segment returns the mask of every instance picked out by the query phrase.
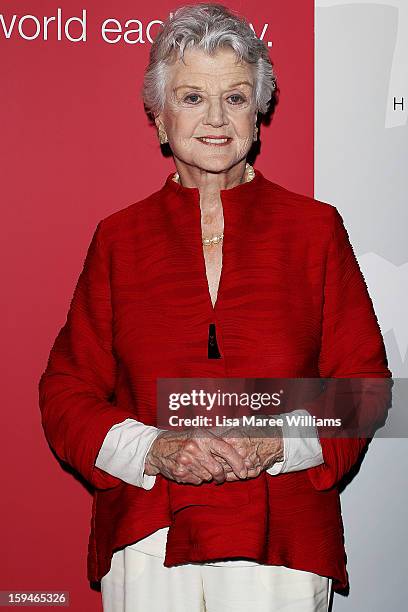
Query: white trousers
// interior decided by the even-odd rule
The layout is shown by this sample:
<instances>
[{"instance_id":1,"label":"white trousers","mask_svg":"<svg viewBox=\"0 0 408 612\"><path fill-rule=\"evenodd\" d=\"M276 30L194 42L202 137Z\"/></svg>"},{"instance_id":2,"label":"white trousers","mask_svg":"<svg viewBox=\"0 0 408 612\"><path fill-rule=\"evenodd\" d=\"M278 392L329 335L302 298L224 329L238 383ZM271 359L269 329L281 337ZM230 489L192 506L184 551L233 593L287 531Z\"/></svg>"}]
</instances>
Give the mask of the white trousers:
<instances>
[{"instance_id":1,"label":"white trousers","mask_svg":"<svg viewBox=\"0 0 408 612\"><path fill-rule=\"evenodd\" d=\"M232 566L220 567L193 563L168 568L163 566L163 559L128 547L114 552L110 571L101 580L102 603L104 612L302 612L328 612L332 579L308 572L280 566L257 565L251 566Z\"/></svg>"}]
</instances>

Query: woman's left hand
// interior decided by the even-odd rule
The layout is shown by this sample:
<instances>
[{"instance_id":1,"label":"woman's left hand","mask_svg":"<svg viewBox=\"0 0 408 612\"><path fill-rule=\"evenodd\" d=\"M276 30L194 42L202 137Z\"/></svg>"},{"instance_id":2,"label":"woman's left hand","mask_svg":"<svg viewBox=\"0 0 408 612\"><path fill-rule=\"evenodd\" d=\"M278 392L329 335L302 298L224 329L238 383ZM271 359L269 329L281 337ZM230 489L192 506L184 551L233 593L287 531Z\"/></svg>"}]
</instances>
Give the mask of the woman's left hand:
<instances>
[{"instance_id":1,"label":"woman's left hand","mask_svg":"<svg viewBox=\"0 0 408 612\"><path fill-rule=\"evenodd\" d=\"M219 435L219 430L213 429L214 433L233 446L238 453L245 458L245 462L248 467L248 473L247 478L257 477L262 470L266 470L275 463L283 460L283 441L282 428L278 426L265 428L260 428L245 426L240 426L236 427L232 427L225 433L225 427L222 428L223 435ZM227 474L225 481L239 480L225 459L217 457L217 461L219 461ZM262 435L259 435L259 430L261 430Z\"/></svg>"}]
</instances>

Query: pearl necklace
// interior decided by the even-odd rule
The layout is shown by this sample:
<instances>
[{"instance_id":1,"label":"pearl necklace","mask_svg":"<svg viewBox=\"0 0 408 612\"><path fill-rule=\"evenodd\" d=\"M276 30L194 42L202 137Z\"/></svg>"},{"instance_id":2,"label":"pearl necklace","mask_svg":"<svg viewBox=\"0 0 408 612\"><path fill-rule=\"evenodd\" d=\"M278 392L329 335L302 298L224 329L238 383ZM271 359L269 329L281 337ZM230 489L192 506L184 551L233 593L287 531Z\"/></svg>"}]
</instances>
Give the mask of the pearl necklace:
<instances>
[{"instance_id":1,"label":"pearl necklace","mask_svg":"<svg viewBox=\"0 0 408 612\"><path fill-rule=\"evenodd\" d=\"M202 242L203 246L212 246L213 244L217 244L223 240L224 234L223 233L212 236L211 238L202 238ZM252 166L248 162L246 164L243 183L252 181L255 175L255 172ZM180 183L180 177L177 171L173 176L173 180L178 183Z\"/></svg>"}]
</instances>

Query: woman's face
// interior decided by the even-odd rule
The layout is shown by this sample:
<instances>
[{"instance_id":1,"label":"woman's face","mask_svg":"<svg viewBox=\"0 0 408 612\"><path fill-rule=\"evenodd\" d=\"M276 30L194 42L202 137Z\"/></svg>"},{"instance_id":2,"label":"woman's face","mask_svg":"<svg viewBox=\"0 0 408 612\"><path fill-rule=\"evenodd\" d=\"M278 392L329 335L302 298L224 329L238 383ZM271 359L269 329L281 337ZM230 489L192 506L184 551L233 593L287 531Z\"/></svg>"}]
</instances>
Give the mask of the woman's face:
<instances>
[{"instance_id":1,"label":"woman's face","mask_svg":"<svg viewBox=\"0 0 408 612\"><path fill-rule=\"evenodd\" d=\"M237 57L231 48L219 49L215 55L211 56L198 49L193 48L185 50L184 63L180 59L169 67L166 88L166 101L163 111L156 118L157 127L161 126L165 129L174 157L179 162L211 172L219 172L227 170L245 158L252 145L257 112L253 98L254 80L253 67L246 62L236 63ZM202 141L202 137L228 137L226 143L219 144Z\"/></svg>"}]
</instances>

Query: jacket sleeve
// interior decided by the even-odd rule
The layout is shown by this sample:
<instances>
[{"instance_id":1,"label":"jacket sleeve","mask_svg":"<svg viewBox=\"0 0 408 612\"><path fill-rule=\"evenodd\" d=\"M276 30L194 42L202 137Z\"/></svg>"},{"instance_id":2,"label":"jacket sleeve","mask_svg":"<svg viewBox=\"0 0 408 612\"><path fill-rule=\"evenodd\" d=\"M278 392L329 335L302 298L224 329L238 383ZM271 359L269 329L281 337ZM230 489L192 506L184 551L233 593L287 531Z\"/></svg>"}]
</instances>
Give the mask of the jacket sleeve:
<instances>
[{"instance_id":1,"label":"jacket sleeve","mask_svg":"<svg viewBox=\"0 0 408 612\"><path fill-rule=\"evenodd\" d=\"M96 457L106 435L113 425L135 415L114 405L111 400L115 385L116 363L112 350L112 310L110 290L110 263L108 251L102 239L102 220L97 226L88 249L83 268L76 285L65 324L60 330L51 349L46 368L39 381L39 402L42 424L47 441L60 459L71 466L96 488L105 489L114 487L122 483L120 479L95 466Z\"/></svg>"},{"instance_id":2,"label":"jacket sleeve","mask_svg":"<svg viewBox=\"0 0 408 612\"><path fill-rule=\"evenodd\" d=\"M357 421L361 424L358 432L377 423L383 423L390 397L390 381L378 381L379 385L370 379L391 377L382 336L365 281L355 256L340 214L333 205L331 236L328 247L326 264L321 344L319 359L319 373L322 378L365 378L350 397L349 412L355 405L358 409ZM320 437L324 463L308 469L308 475L315 488L322 490L333 488L358 460L370 438L357 433L354 437Z\"/></svg>"}]
</instances>

